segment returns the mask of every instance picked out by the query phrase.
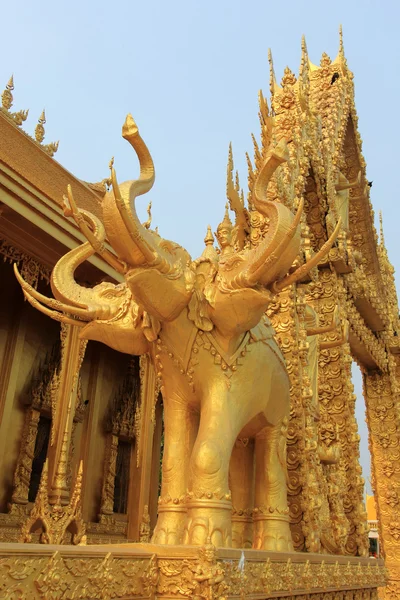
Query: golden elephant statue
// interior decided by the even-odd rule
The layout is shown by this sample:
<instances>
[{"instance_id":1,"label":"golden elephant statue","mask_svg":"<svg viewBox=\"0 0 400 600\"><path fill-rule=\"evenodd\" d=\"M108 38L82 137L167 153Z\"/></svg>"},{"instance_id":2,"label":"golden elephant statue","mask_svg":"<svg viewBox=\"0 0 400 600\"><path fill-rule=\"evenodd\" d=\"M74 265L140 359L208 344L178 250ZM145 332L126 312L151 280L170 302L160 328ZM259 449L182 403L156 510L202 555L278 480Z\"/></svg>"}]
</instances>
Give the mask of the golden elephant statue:
<instances>
[{"instance_id":1,"label":"golden elephant statue","mask_svg":"<svg viewBox=\"0 0 400 600\"><path fill-rule=\"evenodd\" d=\"M154 181L153 160L132 118L128 116L123 128L123 135L135 149L140 163L140 179L118 185L114 168L111 164L111 189L102 201L103 221L77 207L69 188L64 211L74 218L88 241L61 258L53 270L51 282L55 300L42 295L28 285L15 270L26 297L32 304L52 318L81 327L81 338L100 341L119 351L131 354L148 353L160 379L164 406L165 434L161 492L158 519L153 535L153 543L205 545L209 541L216 546L250 546L261 549L287 551L292 549L286 489L286 424L289 412L289 382L284 360L265 312L274 294L293 283L316 265L333 244L340 224L322 250L294 272L287 274L299 252L302 201L295 216L283 203L267 201L266 190L273 172L286 158L286 148L283 143L271 149L257 178L252 202L261 215L269 219L268 231L256 248L249 244L234 248L232 224L227 213L218 230L220 253L214 247L210 229L202 256L193 262L185 249L141 225L135 210L135 198L151 189ZM96 251L125 277L122 284L103 283L90 289L79 286L73 277L76 268ZM115 253L105 247L106 236Z\"/></svg>"}]
</instances>

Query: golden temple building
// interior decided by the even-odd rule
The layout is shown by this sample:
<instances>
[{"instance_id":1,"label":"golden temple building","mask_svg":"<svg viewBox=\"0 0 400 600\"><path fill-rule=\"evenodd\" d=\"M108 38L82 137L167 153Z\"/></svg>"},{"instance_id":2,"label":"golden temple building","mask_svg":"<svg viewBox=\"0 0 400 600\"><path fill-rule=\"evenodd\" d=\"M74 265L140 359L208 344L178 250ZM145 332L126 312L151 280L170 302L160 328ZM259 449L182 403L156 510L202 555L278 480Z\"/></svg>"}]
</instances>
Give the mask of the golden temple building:
<instances>
[{"instance_id":1,"label":"golden temple building","mask_svg":"<svg viewBox=\"0 0 400 600\"><path fill-rule=\"evenodd\" d=\"M133 200L154 185L152 158L131 117L126 120L122 133L140 159L140 179L118 185L113 163L103 182L92 184L77 179L54 160L57 144L44 144L45 114L41 115L33 139L22 130L27 111L14 112L14 83L11 78L3 92L0 118L0 282L0 599L141 598L355 600L400 599L400 433L399 412L400 324L393 268L386 252L382 226L377 236L354 99L354 85L341 42L335 61L324 53L318 66L310 62L304 39L298 77L288 67L278 84L270 56L270 106L259 92L260 137L253 137L254 155L248 158L248 187L243 192L229 151L227 186L228 207L214 239L209 228L202 256L193 262L186 251L151 229L151 212L147 223L138 223ZM358 363L363 379L381 560L369 559L368 521L359 456L359 440L350 365ZM204 426L208 411L224 410L226 400L228 409L213 439L213 418ZM256 407L241 422L239 397ZM262 373L252 398L246 364L252 373ZM179 411L171 408L172 398L180 389ZM200 382L202 377L210 382L210 401ZM256 402L271 389L267 408ZM234 345L231 331L243 328ZM198 389L202 390L202 408L197 408ZM229 421L233 434L223 429Z\"/></svg>"}]
</instances>

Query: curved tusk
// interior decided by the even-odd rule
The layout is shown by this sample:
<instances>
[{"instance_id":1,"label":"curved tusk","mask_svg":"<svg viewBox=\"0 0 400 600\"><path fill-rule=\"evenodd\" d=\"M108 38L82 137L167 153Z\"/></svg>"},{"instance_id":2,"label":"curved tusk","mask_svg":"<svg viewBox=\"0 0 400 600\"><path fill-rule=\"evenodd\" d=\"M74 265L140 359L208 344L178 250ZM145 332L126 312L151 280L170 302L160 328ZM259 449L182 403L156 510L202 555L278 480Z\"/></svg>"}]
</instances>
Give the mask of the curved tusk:
<instances>
[{"instance_id":1,"label":"curved tusk","mask_svg":"<svg viewBox=\"0 0 400 600\"><path fill-rule=\"evenodd\" d=\"M59 322L75 326L84 327L87 323L83 321L75 320L55 311L49 309L43 306L36 300L25 290L23 290L23 293L28 302L36 309L53 319Z\"/></svg>"},{"instance_id":2,"label":"curved tusk","mask_svg":"<svg viewBox=\"0 0 400 600\"><path fill-rule=\"evenodd\" d=\"M286 141L282 139L267 158L255 182L252 201L255 208L262 214L264 214L263 209L263 203L267 201L266 196L266 191L271 178L277 168L284 162L288 161L289 157Z\"/></svg>"},{"instance_id":3,"label":"curved tusk","mask_svg":"<svg viewBox=\"0 0 400 600\"><path fill-rule=\"evenodd\" d=\"M332 247L339 233L343 219L339 218L338 222L332 234L319 251L306 263L300 267L293 273L287 276L281 280L272 284L271 289L274 293L278 293L285 288L301 279L313 268L321 261L323 257L327 255Z\"/></svg>"},{"instance_id":4,"label":"curved tusk","mask_svg":"<svg viewBox=\"0 0 400 600\"><path fill-rule=\"evenodd\" d=\"M124 274L125 270L123 263L116 258L105 246L104 241L97 236L97 231L93 232L87 224L87 221L93 225L92 221L86 212L78 208L74 199L71 186L68 184L67 191L68 197L64 197L64 214L67 216L71 216L83 234L97 253L102 256L107 263L119 273Z\"/></svg>"},{"instance_id":5,"label":"curved tusk","mask_svg":"<svg viewBox=\"0 0 400 600\"><path fill-rule=\"evenodd\" d=\"M66 312L80 318L85 319L89 321L96 317L88 310L67 305L55 299L48 298L36 290L22 278L21 274L20 274L16 263L13 264L14 272L16 277L24 292L27 292L32 298L49 307L58 311Z\"/></svg>"},{"instance_id":6,"label":"curved tusk","mask_svg":"<svg viewBox=\"0 0 400 600\"><path fill-rule=\"evenodd\" d=\"M265 253L262 253L258 260L252 265L250 278L248 276L249 285L253 285L257 283L260 271L265 272L272 268L281 257L295 235L302 216L304 205L304 200L303 197L300 201L294 220L284 237L273 252L272 252L265 261Z\"/></svg>"}]
</instances>

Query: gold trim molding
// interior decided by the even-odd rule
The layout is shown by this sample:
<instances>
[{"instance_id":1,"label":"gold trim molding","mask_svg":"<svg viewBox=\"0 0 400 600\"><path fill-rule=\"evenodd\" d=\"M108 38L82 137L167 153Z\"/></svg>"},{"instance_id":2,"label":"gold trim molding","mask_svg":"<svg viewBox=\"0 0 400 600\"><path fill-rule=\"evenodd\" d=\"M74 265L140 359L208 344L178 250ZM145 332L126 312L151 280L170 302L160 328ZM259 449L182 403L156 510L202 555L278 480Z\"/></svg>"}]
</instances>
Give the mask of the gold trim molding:
<instances>
[{"instance_id":1,"label":"gold trim molding","mask_svg":"<svg viewBox=\"0 0 400 600\"><path fill-rule=\"evenodd\" d=\"M131 544L107 546L81 546L75 547L34 545L4 544L0 546L0 598L14 598L34 600L64 600L98 598L105 600L116 598L127 600L135 598L202 599L254 599L270 598L312 600L377 600L377 587L386 584L386 571L381 560L336 557L327 555L270 553L251 550L243 552L239 550L217 549L210 544L200 548L176 546L173 553L169 547L146 544Z\"/></svg>"}]
</instances>

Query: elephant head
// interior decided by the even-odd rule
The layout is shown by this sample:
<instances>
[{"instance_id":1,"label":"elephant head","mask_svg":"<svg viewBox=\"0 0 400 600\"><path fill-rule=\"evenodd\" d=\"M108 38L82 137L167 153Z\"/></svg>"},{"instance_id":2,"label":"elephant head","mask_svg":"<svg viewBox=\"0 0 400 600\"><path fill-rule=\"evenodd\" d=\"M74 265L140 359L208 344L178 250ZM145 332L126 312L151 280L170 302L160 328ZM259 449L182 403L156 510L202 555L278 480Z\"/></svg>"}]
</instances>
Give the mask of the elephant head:
<instances>
[{"instance_id":1,"label":"elephant head","mask_svg":"<svg viewBox=\"0 0 400 600\"><path fill-rule=\"evenodd\" d=\"M153 161L132 117L128 114L121 134L133 147L139 159L140 175L138 179L119 185L112 160L110 186L102 201L103 221L90 213L77 207L70 186L64 201L64 213L73 218L88 241L69 252L58 261L51 276L51 285L55 300L45 297L23 281L15 265L16 275L29 302L37 308L54 319L81 327L81 337L101 341L117 350L133 354L140 354L147 351L148 343L156 339L162 323L175 320L192 299L197 275L188 252L176 243L166 240L140 223L135 208L136 197L149 191L153 186L155 174ZM246 321L245 326L249 327L260 318L269 297L300 278L320 261L333 244L340 227L340 221L330 239L312 259L293 273L286 275L300 250L300 221L304 204L300 200L296 216L283 203L267 201L266 191L271 176L280 164L288 159L285 142L281 142L270 151L256 180L252 201L255 208L269 220L268 233L257 247L244 249L225 260L221 260L213 270L214 275L203 295L209 306L209 318L198 319L208 330L221 321L226 323L253 304L256 310L254 318ZM122 284L102 283L91 289L78 285L74 277L77 267L96 252L125 278ZM233 314L229 309L229 301L240 296L241 302L234 301ZM115 254L108 249L105 242L106 237Z\"/></svg>"}]
</instances>

